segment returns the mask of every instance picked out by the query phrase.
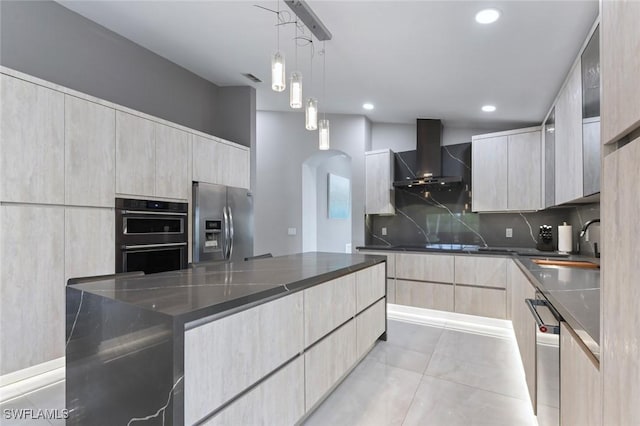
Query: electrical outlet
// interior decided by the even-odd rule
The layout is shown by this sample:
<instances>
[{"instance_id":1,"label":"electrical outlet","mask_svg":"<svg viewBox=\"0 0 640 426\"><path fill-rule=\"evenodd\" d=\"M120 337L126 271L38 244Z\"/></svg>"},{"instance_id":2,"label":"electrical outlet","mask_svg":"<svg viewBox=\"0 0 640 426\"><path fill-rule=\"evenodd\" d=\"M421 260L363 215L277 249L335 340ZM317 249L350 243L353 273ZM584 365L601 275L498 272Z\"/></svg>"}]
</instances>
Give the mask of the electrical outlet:
<instances>
[{"instance_id":1,"label":"electrical outlet","mask_svg":"<svg viewBox=\"0 0 640 426\"><path fill-rule=\"evenodd\" d=\"M387 235L387 229L386 227L382 227L381 230L382 235L385 236Z\"/></svg>"},{"instance_id":2,"label":"electrical outlet","mask_svg":"<svg viewBox=\"0 0 640 426\"><path fill-rule=\"evenodd\" d=\"M506 238L512 238L513 236L513 229L511 228L506 228Z\"/></svg>"},{"instance_id":3,"label":"electrical outlet","mask_svg":"<svg viewBox=\"0 0 640 426\"><path fill-rule=\"evenodd\" d=\"M297 233L297 229L295 228L288 228L288 232L287 232L289 236L295 236Z\"/></svg>"}]
</instances>

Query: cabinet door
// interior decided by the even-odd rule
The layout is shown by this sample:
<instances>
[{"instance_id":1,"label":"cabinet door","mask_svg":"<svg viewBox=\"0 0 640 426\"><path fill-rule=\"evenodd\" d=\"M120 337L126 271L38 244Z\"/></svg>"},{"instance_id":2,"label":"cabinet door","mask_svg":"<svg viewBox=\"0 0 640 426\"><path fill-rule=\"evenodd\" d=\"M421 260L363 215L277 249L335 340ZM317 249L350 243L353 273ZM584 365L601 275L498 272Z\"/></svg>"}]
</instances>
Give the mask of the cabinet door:
<instances>
[{"instance_id":1,"label":"cabinet door","mask_svg":"<svg viewBox=\"0 0 640 426\"><path fill-rule=\"evenodd\" d=\"M280 426L294 425L304 414L304 357L298 357L269 378L260 384L209 420L202 425L213 426L259 425Z\"/></svg>"},{"instance_id":2,"label":"cabinet door","mask_svg":"<svg viewBox=\"0 0 640 426\"><path fill-rule=\"evenodd\" d=\"M541 194L541 186L542 182L541 169L542 160L541 149L541 131L535 131L508 136L508 210L537 210L541 208L542 199Z\"/></svg>"},{"instance_id":3,"label":"cabinet door","mask_svg":"<svg viewBox=\"0 0 640 426\"><path fill-rule=\"evenodd\" d=\"M305 408L308 412L334 385L348 370L356 362L356 330L355 321L352 320L342 326L324 339L304 354L305 360Z\"/></svg>"},{"instance_id":4,"label":"cabinet door","mask_svg":"<svg viewBox=\"0 0 640 426\"><path fill-rule=\"evenodd\" d=\"M396 303L402 305L453 312L454 308L454 290L453 285L447 284L411 281L396 279Z\"/></svg>"},{"instance_id":5,"label":"cabinet door","mask_svg":"<svg viewBox=\"0 0 640 426\"><path fill-rule=\"evenodd\" d=\"M116 192L122 194L144 196L155 196L155 166L156 162L155 149L154 122L129 114L117 111L116 116Z\"/></svg>"},{"instance_id":6,"label":"cabinet door","mask_svg":"<svg viewBox=\"0 0 640 426\"><path fill-rule=\"evenodd\" d=\"M455 256L455 283L479 286L506 288L507 280L507 265L508 259L497 257L486 257L466 255L462 256Z\"/></svg>"},{"instance_id":7,"label":"cabinet door","mask_svg":"<svg viewBox=\"0 0 640 426\"><path fill-rule=\"evenodd\" d=\"M385 270L385 266L383 263L355 272L356 282L356 312L360 312L371 304L385 295L386 287Z\"/></svg>"},{"instance_id":8,"label":"cabinet door","mask_svg":"<svg viewBox=\"0 0 640 426\"><path fill-rule=\"evenodd\" d=\"M0 274L0 333L2 340L0 347L0 376L61 357L65 355L64 340L65 333L64 264L64 208L55 206L13 205L0 205L0 257L1 261Z\"/></svg>"},{"instance_id":9,"label":"cabinet door","mask_svg":"<svg viewBox=\"0 0 640 426\"><path fill-rule=\"evenodd\" d=\"M463 285L455 285L455 312L472 315L476 315L502 319L506 319L506 291L501 289L461 286Z\"/></svg>"},{"instance_id":10,"label":"cabinet door","mask_svg":"<svg viewBox=\"0 0 640 426\"><path fill-rule=\"evenodd\" d=\"M567 83L560 94L555 109L556 126L555 131L555 203L560 204L574 200L583 196L583 166L582 143L582 96L581 69L579 64L571 70Z\"/></svg>"},{"instance_id":11,"label":"cabinet door","mask_svg":"<svg viewBox=\"0 0 640 426\"><path fill-rule=\"evenodd\" d=\"M374 305L370 307L356 317L357 358L362 358L384 332L386 328L386 316L385 301L381 300Z\"/></svg>"},{"instance_id":12,"label":"cabinet door","mask_svg":"<svg viewBox=\"0 0 640 426\"><path fill-rule=\"evenodd\" d=\"M114 232L115 224L115 214L113 209L69 207L65 209L65 282L70 278L111 274L115 273L115 236Z\"/></svg>"},{"instance_id":13,"label":"cabinet door","mask_svg":"<svg viewBox=\"0 0 640 426\"><path fill-rule=\"evenodd\" d=\"M250 183L250 154L248 150L224 144L220 144L219 151L223 155L217 162L220 175L218 180L224 185L249 189Z\"/></svg>"},{"instance_id":14,"label":"cabinet door","mask_svg":"<svg viewBox=\"0 0 640 426\"><path fill-rule=\"evenodd\" d=\"M583 129L583 192L584 196L592 195L600 191L601 167L601 153L600 130L600 119L588 119L584 120Z\"/></svg>"},{"instance_id":15,"label":"cabinet door","mask_svg":"<svg viewBox=\"0 0 640 426\"><path fill-rule=\"evenodd\" d=\"M189 175L189 163L191 160L191 153L190 134L186 132L161 124L155 123L156 165L155 180L156 178L155 191L155 195L159 197L182 199L188 199L191 188L191 179Z\"/></svg>"},{"instance_id":16,"label":"cabinet door","mask_svg":"<svg viewBox=\"0 0 640 426\"><path fill-rule=\"evenodd\" d=\"M450 283L454 283L454 256L447 255L411 254L405 253L398 253L396 256L396 278L435 282Z\"/></svg>"},{"instance_id":17,"label":"cabinet door","mask_svg":"<svg viewBox=\"0 0 640 426\"><path fill-rule=\"evenodd\" d=\"M0 125L2 136L0 147L0 201L58 204L64 204L64 94L5 75L0 75L1 80Z\"/></svg>"},{"instance_id":18,"label":"cabinet door","mask_svg":"<svg viewBox=\"0 0 640 426\"><path fill-rule=\"evenodd\" d=\"M192 135L192 139L193 143L192 147L193 157L193 181L211 183L217 183L216 178L216 169L215 165L216 151L216 141L196 135Z\"/></svg>"},{"instance_id":19,"label":"cabinet door","mask_svg":"<svg viewBox=\"0 0 640 426\"><path fill-rule=\"evenodd\" d=\"M561 341L560 362L560 417L564 425L586 425L598 426L602 424L602 400L601 395L599 363L583 344L579 340L579 338L567 324L562 321L560 336Z\"/></svg>"},{"instance_id":20,"label":"cabinet door","mask_svg":"<svg viewBox=\"0 0 640 426\"><path fill-rule=\"evenodd\" d=\"M65 204L72 205L103 207L114 207L115 189L115 111L110 108L65 94Z\"/></svg>"},{"instance_id":21,"label":"cabinet door","mask_svg":"<svg viewBox=\"0 0 640 426\"><path fill-rule=\"evenodd\" d=\"M637 187L640 176L640 136L604 158L602 213L603 232L601 305L602 325L602 334L603 338L601 342L604 412L603 418L611 425L635 424L640 418L640 388L637 381L640 376L640 364L637 351L630 348L640 348L640 318L638 304L640 297L640 286L638 282L638 259L640 259L640 246L637 239L640 234L640 222L635 215L640 208L640 192Z\"/></svg>"},{"instance_id":22,"label":"cabinet door","mask_svg":"<svg viewBox=\"0 0 640 426\"><path fill-rule=\"evenodd\" d=\"M530 397L533 407L536 407L536 323L525 302L525 299L533 299L535 296L535 289L513 261L510 265L511 292L512 298L511 306L513 327L525 373L525 377Z\"/></svg>"},{"instance_id":23,"label":"cabinet door","mask_svg":"<svg viewBox=\"0 0 640 426\"><path fill-rule=\"evenodd\" d=\"M206 324L185 331L184 344L184 378L185 424L192 424L211 412L269 374L302 351L303 336L302 293L300 292L276 300ZM224 366L224 368L212 368L212 366Z\"/></svg>"},{"instance_id":24,"label":"cabinet door","mask_svg":"<svg viewBox=\"0 0 640 426\"><path fill-rule=\"evenodd\" d=\"M393 171L393 153L389 150L375 152L365 153L365 214L395 214L395 196L392 184L394 178Z\"/></svg>"},{"instance_id":25,"label":"cabinet door","mask_svg":"<svg viewBox=\"0 0 640 426\"><path fill-rule=\"evenodd\" d=\"M601 44L604 48L600 52L602 92L601 104L602 124L602 143L613 142L640 125L640 58L640 27L638 23L640 15L640 2L634 1L603 1L601 9Z\"/></svg>"},{"instance_id":26,"label":"cabinet door","mask_svg":"<svg viewBox=\"0 0 640 426\"><path fill-rule=\"evenodd\" d=\"M355 285L356 281L355 274L350 274L304 290L304 332L305 348L309 346L354 316L356 312Z\"/></svg>"},{"instance_id":27,"label":"cabinet door","mask_svg":"<svg viewBox=\"0 0 640 426\"><path fill-rule=\"evenodd\" d=\"M508 160L507 147L508 136L499 136L497 137L475 140L472 143L472 209L474 212L487 211L500 211L508 209L507 199L508 195L507 190L508 169L507 164Z\"/></svg>"}]
</instances>

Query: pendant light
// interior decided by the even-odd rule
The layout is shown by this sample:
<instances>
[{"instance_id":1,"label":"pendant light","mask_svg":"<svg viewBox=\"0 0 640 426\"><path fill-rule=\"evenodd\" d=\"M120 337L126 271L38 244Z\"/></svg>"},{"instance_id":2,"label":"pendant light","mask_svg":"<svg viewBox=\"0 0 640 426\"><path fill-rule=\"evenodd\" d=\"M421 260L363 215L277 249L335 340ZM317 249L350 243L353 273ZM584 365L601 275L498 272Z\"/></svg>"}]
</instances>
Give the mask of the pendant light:
<instances>
[{"instance_id":1,"label":"pendant light","mask_svg":"<svg viewBox=\"0 0 640 426\"><path fill-rule=\"evenodd\" d=\"M317 115L318 110L317 103L317 99L310 97L306 99L305 110L305 129L312 131L317 129ZM313 44L311 41L310 60L310 81L310 85L313 86Z\"/></svg>"},{"instance_id":2,"label":"pendant light","mask_svg":"<svg viewBox=\"0 0 640 426\"><path fill-rule=\"evenodd\" d=\"M280 20L279 1L276 3L278 4L276 16L277 16L277 49L276 53L272 57L272 90L277 92L281 92L285 90L286 86L286 82L285 59L284 54L280 52L279 45Z\"/></svg>"},{"instance_id":3,"label":"pendant light","mask_svg":"<svg viewBox=\"0 0 640 426\"><path fill-rule=\"evenodd\" d=\"M330 147L330 137L329 120L326 119L326 106L323 112L323 119L319 121L319 150L328 150ZM325 44L323 40L323 48L322 52L323 58L323 101L326 105L326 53Z\"/></svg>"},{"instance_id":4,"label":"pendant light","mask_svg":"<svg viewBox=\"0 0 640 426\"><path fill-rule=\"evenodd\" d=\"M302 86L302 75L299 71L295 71L291 73L290 84L290 107L294 109L298 109L302 108L303 101ZM295 35L294 39L295 47L295 69L298 70L298 35L297 31L298 29L298 25L297 21L294 23L295 27Z\"/></svg>"}]
</instances>

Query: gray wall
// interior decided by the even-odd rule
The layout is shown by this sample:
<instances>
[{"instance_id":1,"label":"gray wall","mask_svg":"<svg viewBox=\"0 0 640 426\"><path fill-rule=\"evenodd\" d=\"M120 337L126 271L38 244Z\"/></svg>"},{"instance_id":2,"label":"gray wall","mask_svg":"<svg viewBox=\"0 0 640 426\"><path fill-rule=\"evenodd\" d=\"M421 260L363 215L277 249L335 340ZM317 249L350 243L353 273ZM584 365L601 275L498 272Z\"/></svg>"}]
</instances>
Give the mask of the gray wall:
<instances>
[{"instance_id":1,"label":"gray wall","mask_svg":"<svg viewBox=\"0 0 640 426\"><path fill-rule=\"evenodd\" d=\"M221 89L214 84L52 1L4 1L0 2L0 64L36 77L198 130L235 141L249 147L252 138L245 134L252 124L245 109L251 108L252 87ZM253 93L253 109L255 112L255 93ZM243 117L230 122L229 117ZM236 97L244 99L237 102Z\"/></svg>"},{"instance_id":2,"label":"gray wall","mask_svg":"<svg viewBox=\"0 0 640 426\"><path fill-rule=\"evenodd\" d=\"M388 148L395 152L411 151L416 149L416 124L373 123L371 136L372 146L372 150L375 150ZM489 133L507 129L492 129L464 128L450 127L444 126L442 145L450 145L470 142L473 135Z\"/></svg>"},{"instance_id":3,"label":"gray wall","mask_svg":"<svg viewBox=\"0 0 640 426\"><path fill-rule=\"evenodd\" d=\"M288 254L302 251L302 206L303 202L302 165L307 159L318 152L318 133L305 130L303 112L285 112L257 111L256 168L255 205L255 232L254 249L255 253L271 252L275 255ZM331 148L346 153L351 159L352 199L351 222L351 240L353 247L364 244L364 153L368 145L367 135L369 123L365 117L357 115L337 115L327 114L331 127ZM297 228L297 236L288 236L286 230L291 227Z\"/></svg>"}]
</instances>

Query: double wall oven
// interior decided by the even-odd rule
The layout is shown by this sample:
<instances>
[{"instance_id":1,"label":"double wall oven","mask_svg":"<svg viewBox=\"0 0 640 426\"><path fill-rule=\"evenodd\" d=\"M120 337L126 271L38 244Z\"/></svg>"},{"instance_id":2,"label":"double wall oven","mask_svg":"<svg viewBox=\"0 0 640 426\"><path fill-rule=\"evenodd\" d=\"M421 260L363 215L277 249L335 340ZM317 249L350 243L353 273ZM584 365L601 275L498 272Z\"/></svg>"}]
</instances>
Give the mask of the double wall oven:
<instances>
[{"instance_id":1,"label":"double wall oven","mask_svg":"<svg viewBox=\"0 0 640 426\"><path fill-rule=\"evenodd\" d=\"M142 271L146 274L187 268L188 259L188 203L148 200L116 198L115 221L115 246L116 272L123 272Z\"/></svg>"}]
</instances>

